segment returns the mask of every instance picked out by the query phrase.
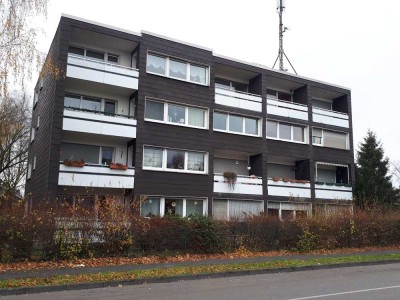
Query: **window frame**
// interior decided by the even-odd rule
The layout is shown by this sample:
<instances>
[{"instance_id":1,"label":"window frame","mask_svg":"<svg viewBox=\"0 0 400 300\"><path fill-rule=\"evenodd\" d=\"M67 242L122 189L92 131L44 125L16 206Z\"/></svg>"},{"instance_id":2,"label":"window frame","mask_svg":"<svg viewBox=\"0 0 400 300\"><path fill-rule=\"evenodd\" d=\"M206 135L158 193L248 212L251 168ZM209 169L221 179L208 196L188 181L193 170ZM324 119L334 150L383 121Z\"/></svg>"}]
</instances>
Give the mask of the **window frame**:
<instances>
[{"instance_id":1,"label":"window frame","mask_svg":"<svg viewBox=\"0 0 400 300\"><path fill-rule=\"evenodd\" d=\"M148 195L147 197L148 199L152 199L156 198L159 199L159 215L155 216L156 217L165 217L165 201L168 199L183 200L183 203L182 216L178 216L183 218L185 217L189 217L187 215L187 200L203 201L203 212L202 216L207 216L208 214L208 198L194 197L167 197L158 195L156 196ZM142 216L142 205L140 205L140 216L148 218L151 218L147 216Z\"/></svg>"},{"instance_id":2,"label":"window frame","mask_svg":"<svg viewBox=\"0 0 400 300\"><path fill-rule=\"evenodd\" d=\"M185 127L208 130L209 128L208 115L209 117L209 109L207 108L187 105L183 103L180 103L158 99L146 97L145 102L145 110L144 117L145 121L165 124ZM157 102L164 105L163 110L164 108L163 115L163 120L151 119L146 117L147 105L147 101ZM185 111L185 123L180 123L169 121L168 114L168 105L172 105L184 107ZM197 126L189 124L189 108L204 110L204 127Z\"/></svg>"},{"instance_id":3,"label":"window frame","mask_svg":"<svg viewBox=\"0 0 400 300\"><path fill-rule=\"evenodd\" d=\"M213 131L232 134L247 136L254 137L262 137L262 130L261 126L262 122L262 118L261 118L250 116L225 112L217 110L214 110L213 117L214 119L214 114L216 113L220 114L224 114L227 116L226 119L226 123L225 130L219 129L215 129L213 125ZM230 116L241 117L242 119L242 132L231 131L230 128ZM246 133L246 119L252 119L257 121L257 128L258 134L254 134Z\"/></svg>"},{"instance_id":4,"label":"window frame","mask_svg":"<svg viewBox=\"0 0 400 300\"><path fill-rule=\"evenodd\" d=\"M118 112L118 101L116 100L105 98L101 98L94 96L78 94L76 94L72 92L67 92L67 90L64 94L64 102L67 95L70 95L74 97L79 97L79 108L77 108L70 106L65 106L65 104L63 104L65 109L66 108L77 109L81 110L85 112L96 113L101 113L107 115L120 115ZM87 110L89 109L82 108L82 102L84 97L100 100L100 111L92 110ZM114 114L108 113L104 111L106 102L111 102L115 103L115 110ZM127 115L123 115L130 118L132 117L128 115Z\"/></svg>"},{"instance_id":5,"label":"window frame","mask_svg":"<svg viewBox=\"0 0 400 300\"><path fill-rule=\"evenodd\" d=\"M321 144L317 144L312 140L312 145L314 146L327 148L331 149L344 150L349 151L350 149L350 143L349 136L349 132L345 132L332 130L328 130L323 128L316 127L312 127L312 130L316 129L320 129L321 131ZM324 139L324 131L328 131L338 133L345 134L346 138L346 147L345 149L341 148L325 146ZM314 136L312 131L312 133L312 139L313 139Z\"/></svg>"},{"instance_id":6,"label":"window frame","mask_svg":"<svg viewBox=\"0 0 400 300\"><path fill-rule=\"evenodd\" d=\"M92 166L109 166L109 164L103 164L102 161L103 148L108 148L113 150L112 158L112 162L115 162L116 156L116 150L117 148L112 146L100 145L87 144L83 144L71 142L63 142L60 144L71 144L79 146L81 145L97 147L99 151L98 156L98 163L90 163L86 162L87 165ZM60 162L63 162L63 160L61 160L61 154L60 156Z\"/></svg>"},{"instance_id":7,"label":"window frame","mask_svg":"<svg viewBox=\"0 0 400 300\"><path fill-rule=\"evenodd\" d=\"M308 135L309 131L309 126L301 124L293 123L282 122L275 120L267 119L266 122L266 128L267 126L266 134L266 138L268 139L281 141L294 143L303 144L309 144L309 139ZM280 124L284 124L285 125L290 126L291 140L279 138ZM271 137L267 135L268 133L268 122L273 122L277 123L277 137ZM303 130L303 136L304 140L303 142L299 141L293 139L294 136L293 131L293 127L301 127Z\"/></svg>"},{"instance_id":8,"label":"window frame","mask_svg":"<svg viewBox=\"0 0 400 300\"><path fill-rule=\"evenodd\" d=\"M206 175L208 174L208 152L191 150L174 148L154 146L152 145L143 145L142 164L142 170L159 171L167 172L182 173L186 173ZM144 165L144 157L146 148L158 149L162 150L162 156L161 167L150 167ZM167 156L168 150L176 151L180 151L184 152L184 169L173 169L167 167ZM204 155L204 171L188 170L188 153L200 153Z\"/></svg>"},{"instance_id":9,"label":"window frame","mask_svg":"<svg viewBox=\"0 0 400 300\"><path fill-rule=\"evenodd\" d=\"M79 45L71 44L67 47L72 47L80 49L84 52L83 56L69 52L69 48L68 51L68 55L72 55L77 57L81 57L85 59L87 59L94 62L103 63L112 65L116 65L120 66L121 56L117 54L105 52L105 51L89 48L84 47ZM93 58L87 56L87 51L91 51L101 53L105 54L104 55L104 59L102 60L97 59ZM117 58L117 63L108 61L108 56L112 56Z\"/></svg>"},{"instance_id":10,"label":"window frame","mask_svg":"<svg viewBox=\"0 0 400 300\"><path fill-rule=\"evenodd\" d=\"M159 76L170 78L176 80L187 82L199 85L206 86L210 86L210 66L196 62L189 61L184 59L155 52L151 51L147 51L146 60L146 73ZM148 71L148 59L149 55L156 56L165 59L165 70L164 74ZM170 60L186 64L186 78L184 79L176 77L170 75ZM205 83L197 82L191 80L191 66L199 67L205 69Z\"/></svg>"}]
</instances>

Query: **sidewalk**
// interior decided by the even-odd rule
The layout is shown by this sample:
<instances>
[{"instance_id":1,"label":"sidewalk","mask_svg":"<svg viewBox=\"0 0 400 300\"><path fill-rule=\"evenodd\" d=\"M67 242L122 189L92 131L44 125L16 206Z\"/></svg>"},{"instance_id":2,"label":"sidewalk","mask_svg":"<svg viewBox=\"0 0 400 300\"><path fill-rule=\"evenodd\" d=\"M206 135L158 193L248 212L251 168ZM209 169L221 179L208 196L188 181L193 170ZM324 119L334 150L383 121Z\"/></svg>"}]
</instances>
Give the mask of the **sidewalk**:
<instances>
[{"instance_id":1,"label":"sidewalk","mask_svg":"<svg viewBox=\"0 0 400 300\"><path fill-rule=\"evenodd\" d=\"M317 258L329 258L355 256L365 255L396 254L400 253L400 251L392 250L384 250L380 251L373 251L365 252L328 254L324 255L307 254L301 255L289 255L265 257L240 258L228 259L213 259L198 261L189 261L169 263L143 264L131 264L97 267L79 267L71 268L49 269L43 269L23 271L13 271L0 273L0 280L9 279L18 279L32 277L42 278L60 275L65 275L88 274L108 272L116 272L140 270L169 268L183 266L199 266L216 265L229 264L252 263L257 263L269 261L286 260L293 260L298 259L305 260Z\"/></svg>"}]
</instances>

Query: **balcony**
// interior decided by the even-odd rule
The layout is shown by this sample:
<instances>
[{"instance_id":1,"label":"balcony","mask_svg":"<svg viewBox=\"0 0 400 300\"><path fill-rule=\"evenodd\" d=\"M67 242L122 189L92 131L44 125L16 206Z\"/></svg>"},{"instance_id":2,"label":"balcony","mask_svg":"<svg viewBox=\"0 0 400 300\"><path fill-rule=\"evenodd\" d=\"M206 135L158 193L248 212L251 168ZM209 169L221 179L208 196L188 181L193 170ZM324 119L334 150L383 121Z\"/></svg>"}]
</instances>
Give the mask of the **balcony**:
<instances>
[{"instance_id":1,"label":"balcony","mask_svg":"<svg viewBox=\"0 0 400 300\"><path fill-rule=\"evenodd\" d=\"M348 185L334 184L335 185L324 183L319 183L317 182L315 186L315 195L317 199L324 199L345 200L352 200L353 196L352 195L352 187Z\"/></svg>"},{"instance_id":2,"label":"balcony","mask_svg":"<svg viewBox=\"0 0 400 300\"><path fill-rule=\"evenodd\" d=\"M348 114L320 108L314 107L312 108L313 122L342 127L349 128L349 118Z\"/></svg>"},{"instance_id":3,"label":"balcony","mask_svg":"<svg viewBox=\"0 0 400 300\"><path fill-rule=\"evenodd\" d=\"M79 109L76 108L64 107L63 130L68 131L95 134L118 137L132 138L136 138L136 127L137 121L131 117L115 114L106 114L102 112Z\"/></svg>"},{"instance_id":4,"label":"balcony","mask_svg":"<svg viewBox=\"0 0 400 300\"><path fill-rule=\"evenodd\" d=\"M97 165L86 165L82 167L77 167L65 166L62 162L60 165L58 183L61 186L71 186L90 187L109 188L134 189L134 179L135 171L133 167L126 170L120 170L110 169L109 166Z\"/></svg>"},{"instance_id":5,"label":"balcony","mask_svg":"<svg viewBox=\"0 0 400 300\"><path fill-rule=\"evenodd\" d=\"M268 196L280 196L294 198L311 198L311 187L309 182L305 180L284 180L276 178L268 178Z\"/></svg>"},{"instance_id":6,"label":"balcony","mask_svg":"<svg viewBox=\"0 0 400 300\"><path fill-rule=\"evenodd\" d=\"M138 81L139 73L137 69L127 67L115 64L108 63L72 54L68 54L67 67L67 77L89 81L125 88L133 91L138 89Z\"/></svg>"},{"instance_id":7,"label":"balcony","mask_svg":"<svg viewBox=\"0 0 400 300\"><path fill-rule=\"evenodd\" d=\"M267 114L269 114L292 118L304 120L308 121L308 107L305 105L293 102L278 100L271 98L267 97Z\"/></svg>"},{"instance_id":8,"label":"balcony","mask_svg":"<svg viewBox=\"0 0 400 300\"><path fill-rule=\"evenodd\" d=\"M214 193L237 194L259 195L263 195L262 182L262 177L237 175L237 179L235 185L229 185L224 178L223 174L214 174Z\"/></svg>"},{"instance_id":9,"label":"balcony","mask_svg":"<svg viewBox=\"0 0 400 300\"><path fill-rule=\"evenodd\" d=\"M262 111L262 100L261 96L253 94L232 90L221 88L215 88L215 103L227 106L233 107L250 110L260 112Z\"/></svg>"}]
</instances>

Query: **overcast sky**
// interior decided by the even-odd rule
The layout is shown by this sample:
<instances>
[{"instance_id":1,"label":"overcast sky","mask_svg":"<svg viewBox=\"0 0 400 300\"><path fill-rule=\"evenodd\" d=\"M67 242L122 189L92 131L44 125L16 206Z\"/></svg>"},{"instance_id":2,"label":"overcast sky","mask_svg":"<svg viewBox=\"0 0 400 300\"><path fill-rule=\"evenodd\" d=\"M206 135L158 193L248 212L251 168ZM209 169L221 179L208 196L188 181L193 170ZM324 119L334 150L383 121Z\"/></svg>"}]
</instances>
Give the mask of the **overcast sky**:
<instances>
[{"instance_id":1,"label":"overcast sky","mask_svg":"<svg viewBox=\"0 0 400 300\"><path fill-rule=\"evenodd\" d=\"M351 88L352 96L354 140L356 146L365 135L368 128L372 129L382 141L387 156L392 160L400 160L400 97L395 90L400 86L400 2L393 0L388 0L383 2L368 0L286 0L286 10L284 14L284 25L291 28L285 35L284 44L285 51L299 75L308 77ZM69 14L137 32L145 30L211 48L215 53L272 67L278 51L278 15L276 11L276 0L252 0L248 1L220 0L187 1L179 0L104 1L99 0L50 0L48 18L42 24L46 36L41 39L39 48L47 53L62 12Z\"/></svg>"}]
</instances>

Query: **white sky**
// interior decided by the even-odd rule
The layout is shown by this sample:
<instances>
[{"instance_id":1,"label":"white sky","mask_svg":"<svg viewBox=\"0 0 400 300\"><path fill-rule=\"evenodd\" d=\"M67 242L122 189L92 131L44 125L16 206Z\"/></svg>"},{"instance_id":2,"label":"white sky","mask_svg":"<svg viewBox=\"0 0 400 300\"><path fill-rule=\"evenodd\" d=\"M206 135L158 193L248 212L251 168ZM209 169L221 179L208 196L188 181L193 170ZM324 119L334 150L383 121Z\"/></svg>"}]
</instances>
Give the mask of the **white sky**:
<instances>
[{"instance_id":1,"label":"white sky","mask_svg":"<svg viewBox=\"0 0 400 300\"><path fill-rule=\"evenodd\" d=\"M352 96L354 140L356 146L365 135L368 128L372 129L383 142L386 155L392 160L400 160L400 96L390 89L400 84L400 2L393 0L381 1L361 0L286 0L286 10L284 14L284 25L291 28L285 35L284 49L299 75L308 77L351 88ZM109 1L97 0L50 0L48 18L41 24L46 34L41 40L39 48L47 53L62 12L69 14L137 32L145 30L196 44L213 49L215 53L272 67L278 51L278 15L276 11L276 0L253 0L249 1L219 0L186 1L180 0L142 0L138 1L118 0Z\"/></svg>"}]
</instances>

